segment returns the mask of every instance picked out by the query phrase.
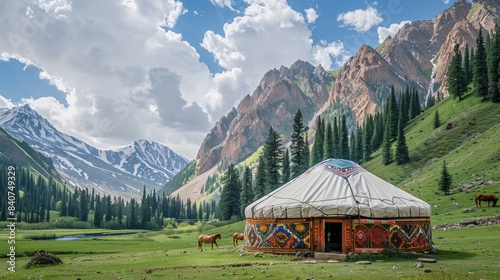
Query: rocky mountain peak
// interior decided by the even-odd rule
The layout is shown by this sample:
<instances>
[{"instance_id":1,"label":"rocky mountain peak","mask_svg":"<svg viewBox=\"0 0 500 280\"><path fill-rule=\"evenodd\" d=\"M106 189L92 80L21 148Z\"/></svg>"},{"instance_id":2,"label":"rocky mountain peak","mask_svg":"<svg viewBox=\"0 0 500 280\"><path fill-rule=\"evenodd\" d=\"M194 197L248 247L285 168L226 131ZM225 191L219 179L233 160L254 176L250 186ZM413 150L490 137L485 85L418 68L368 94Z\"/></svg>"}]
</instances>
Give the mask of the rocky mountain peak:
<instances>
[{"instance_id":1,"label":"rocky mountain peak","mask_svg":"<svg viewBox=\"0 0 500 280\"><path fill-rule=\"evenodd\" d=\"M304 115L304 122L309 121L314 115L316 111L324 105L328 98L328 89L335 79L321 67L315 67L307 62L298 60L289 67L283 66L279 69L272 69L266 73L253 93L244 97L240 104L227 115L221 118L206 136L198 152L197 157L200 161L199 166L199 173L205 172L220 162L229 163L235 163L253 153L264 141L270 126L283 135L290 135L293 117L299 107Z\"/></svg>"}]
</instances>

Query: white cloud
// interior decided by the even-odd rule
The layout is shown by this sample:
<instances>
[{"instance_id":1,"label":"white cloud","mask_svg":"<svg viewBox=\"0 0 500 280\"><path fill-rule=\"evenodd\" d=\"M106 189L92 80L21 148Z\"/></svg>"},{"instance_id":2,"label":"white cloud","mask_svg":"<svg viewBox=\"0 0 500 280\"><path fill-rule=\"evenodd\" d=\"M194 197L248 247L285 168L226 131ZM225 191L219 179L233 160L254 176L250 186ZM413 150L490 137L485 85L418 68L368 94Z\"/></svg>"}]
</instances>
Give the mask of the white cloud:
<instances>
[{"instance_id":1,"label":"white cloud","mask_svg":"<svg viewBox=\"0 0 500 280\"><path fill-rule=\"evenodd\" d=\"M374 26L380 24L383 20L380 14L376 8L370 6L365 10L358 9L354 11L350 11L339 15L338 16L336 21L343 22L343 26L352 26L356 31L361 32L366 32Z\"/></svg>"},{"instance_id":2,"label":"white cloud","mask_svg":"<svg viewBox=\"0 0 500 280\"><path fill-rule=\"evenodd\" d=\"M316 12L313 8L309 8L305 10L307 19L308 24L309 23L314 23L317 18L318 18L318 14Z\"/></svg>"},{"instance_id":3,"label":"white cloud","mask_svg":"<svg viewBox=\"0 0 500 280\"><path fill-rule=\"evenodd\" d=\"M1 95L0 96L0 108L9 108L9 109L13 107L14 107L14 105L11 100L6 98Z\"/></svg>"},{"instance_id":4,"label":"white cloud","mask_svg":"<svg viewBox=\"0 0 500 280\"><path fill-rule=\"evenodd\" d=\"M314 46L312 51L313 61L314 64L320 64L326 69L334 69L337 67L332 67L331 57L334 57L336 61L336 66L341 66L348 60L349 56L344 47L343 43L339 41L333 42L329 44L323 41L318 45Z\"/></svg>"},{"instance_id":5,"label":"white cloud","mask_svg":"<svg viewBox=\"0 0 500 280\"><path fill-rule=\"evenodd\" d=\"M14 59L41 68L40 77L66 93L66 107L52 97L25 100L61 130L100 148L109 148L127 144L134 140L145 138L163 143L178 152L190 158L194 157L199 145L209 128L209 117L198 102L213 85L213 80L206 65L200 62L197 51L183 40L181 35L170 31L165 31L159 26L174 27L178 18L185 10L180 2L171 0L165 1L146 1L138 0L125 2L92 0L74 2L64 1L12 1L0 9L1 36L6 39L0 41L1 60ZM169 80L154 80L151 75L156 69L164 69ZM7 102L2 98L1 103Z\"/></svg>"},{"instance_id":6,"label":"white cloud","mask_svg":"<svg viewBox=\"0 0 500 280\"><path fill-rule=\"evenodd\" d=\"M443 0L444 5L445 4L449 4L449 0Z\"/></svg>"},{"instance_id":7,"label":"white cloud","mask_svg":"<svg viewBox=\"0 0 500 280\"><path fill-rule=\"evenodd\" d=\"M399 30L402 27L406 24L409 23L411 23L411 21L403 21L398 24L396 23L392 24L387 28L379 26L377 30L378 32L378 42L381 43L389 36L393 37Z\"/></svg>"},{"instance_id":8,"label":"white cloud","mask_svg":"<svg viewBox=\"0 0 500 280\"><path fill-rule=\"evenodd\" d=\"M231 0L210 0L211 4L216 6L220 8L224 8L225 7L229 8L231 10L235 11L235 9L233 7L233 1Z\"/></svg>"}]
</instances>

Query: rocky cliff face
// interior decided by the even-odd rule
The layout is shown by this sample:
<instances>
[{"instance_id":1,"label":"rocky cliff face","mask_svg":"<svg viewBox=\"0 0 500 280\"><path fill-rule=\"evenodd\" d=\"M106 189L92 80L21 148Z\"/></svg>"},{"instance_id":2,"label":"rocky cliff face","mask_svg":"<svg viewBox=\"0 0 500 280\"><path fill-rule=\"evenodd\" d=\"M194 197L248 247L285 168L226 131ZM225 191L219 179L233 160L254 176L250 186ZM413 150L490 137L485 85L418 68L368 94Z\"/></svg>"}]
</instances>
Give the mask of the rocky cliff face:
<instances>
[{"instance_id":1,"label":"rocky cliff face","mask_svg":"<svg viewBox=\"0 0 500 280\"><path fill-rule=\"evenodd\" d=\"M229 114L221 118L205 138L198 152L197 157L200 161L199 170L200 174L208 170L220 161L236 163L254 152L265 141L270 125L279 133L287 136L291 134L293 117L299 108L304 116L304 122L308 122L327 100L329 95L328 90L335 79L320 66L315 67L308 63L299 60L288 68L283 66L279 69L270 70L264 76L251 96L247 95Z\"/></svg>"},{"instance_id":2,"label":"rocky cliff face","mask_svg":"<svg viewBox=\"0 0 500 280\"><path fill-rule=\"evenodd\" d=\"M382 56L369 46L363 45L356 55L348 60L340 69L329 99L329 103L340 103L351 108L358 122L362 122L366 116L377 110L381 102L386 99L391 85L398 89L406 86L405 79L396 72Z\"/></svg>"},{"instance_id":3,"label":"rocky cliff face","mask_svg":"<svg viewBox=\"0 0 500 280\"><path fill-rule=\"evenodd\" d=\"M329 104L340 102L351 107L354 115L358 123L362 123L366 116L379 109L382 101L386 100L390 86L394 86L397 92L408 85L418 90L422 101L430 94L435 95L439 91L448 94L445 85L447 70L453 54L453 48L456 43L460 43L462 51L467 43L470 47L475 47L475 42L480 28L491 33L498 20L498 11L500 11L500 2L493 0L484 0L472 4L464 0L459 0L454 5L431 20L416 21L403 26L394 37L388 39L375 51L367 46L362 46L358 53L347 62L340 70L335 84L331 91Z\"/></svg>"},{"instance_id":4,"label":"rocky cliff face","mask_svg":"<svg viewBox=\"0 0 500 280\"><path fill-rule=\"evenodd\" d=\"M433 77L433 93L442 92L445 96L449 93L446 87L447 71L448 66L453 56L453 47L458 43L462 52L463 52L467 43L469 49L476 47L476 40L480 27L483 31L483 35L492 34L495 24L500 23L499 13L500 11L500 2L495 0L484 0L470 4L463 1L458 2L449 10L460 11L455 14L460 15L450 31L444 37L444 41L435 59L435 74ZM447 13L445 10L440 16Z\"/></svg>"}]
</instances>

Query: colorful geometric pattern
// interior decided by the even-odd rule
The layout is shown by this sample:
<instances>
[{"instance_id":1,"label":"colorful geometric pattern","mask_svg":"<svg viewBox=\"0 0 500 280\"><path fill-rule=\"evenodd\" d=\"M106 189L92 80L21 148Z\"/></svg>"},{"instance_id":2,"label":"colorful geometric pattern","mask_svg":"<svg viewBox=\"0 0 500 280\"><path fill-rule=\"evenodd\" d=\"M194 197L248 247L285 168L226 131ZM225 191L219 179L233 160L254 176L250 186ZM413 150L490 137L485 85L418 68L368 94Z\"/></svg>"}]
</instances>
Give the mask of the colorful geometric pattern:
<instances>
[{"instance_id":1,"label":"colorful geometric pattern","mask_svg":"<svg viewBox=\"0 0 500 280\"><path fill-rule=\"evenodd\" d=\"M245 233L244 245L254 248L265 249L310 249L310 235L309 231L310 227L310 223L301 221L302 222L277 223L262 221L264 222L246 223L244 235Z\"/></svg>"},{"instance_id":2,"label":"colorful geometric pattern","mask_svg":"<svg viewBox=\"0 0 500 280\"><path fill-rule=\"evenodd\" d=\"M390 247L405 251L424 251L430 249L432 242L431 228L429 223L405 222L394 223L394 221L388 221L388 223L383 223L371 224L367 223L355 225L354 240L356 248L383 248Z\"/></svg>"}]
</instances>

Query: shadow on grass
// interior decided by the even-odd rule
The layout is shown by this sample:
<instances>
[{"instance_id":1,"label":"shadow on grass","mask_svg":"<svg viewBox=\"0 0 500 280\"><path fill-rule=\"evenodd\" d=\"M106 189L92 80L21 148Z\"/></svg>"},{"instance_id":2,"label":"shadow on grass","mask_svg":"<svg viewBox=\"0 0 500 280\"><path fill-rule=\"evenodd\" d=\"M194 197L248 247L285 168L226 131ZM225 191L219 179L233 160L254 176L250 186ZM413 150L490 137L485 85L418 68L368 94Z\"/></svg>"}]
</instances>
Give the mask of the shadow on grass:
<instances>
[{"instance_id":1,"label":"shadow on grass","mask_svg":"<svg viewBox=\"0 0 500 280\"><path fill-rule=\"evenodd\" d=\"M436 259L441 260L463 260L470 259L478 255L469 252L465 252L449 250L442 250L440 249L438 253L439 254L434 255Z\"/></svg>"}]
</instances>

